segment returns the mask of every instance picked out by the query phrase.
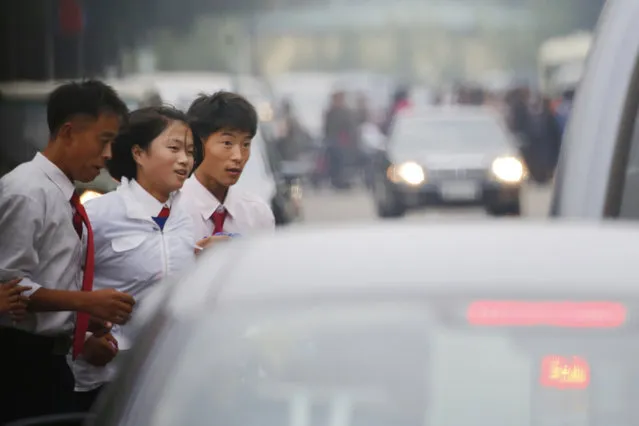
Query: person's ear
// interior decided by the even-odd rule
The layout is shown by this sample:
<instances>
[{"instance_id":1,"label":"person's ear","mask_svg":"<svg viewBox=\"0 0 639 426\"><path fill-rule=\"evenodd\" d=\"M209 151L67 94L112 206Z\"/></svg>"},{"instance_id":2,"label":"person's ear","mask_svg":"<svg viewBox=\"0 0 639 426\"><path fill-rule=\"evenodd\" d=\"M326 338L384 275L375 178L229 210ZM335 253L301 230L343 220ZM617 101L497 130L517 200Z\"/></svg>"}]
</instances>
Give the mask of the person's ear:
<instances>
[{"instance_id":1,"label":"person's ear","mask_svg":"<svg viewBox=\"0 0 639 426\"><path fill-rule=\"evenodd\" d=\"M145 151L138 145L134 145L131 150L133 158L136 164L140 165L142 157L145 153Z\"/></svg>"},{"instance_id":2,"label":"person's ear","mask_svg":"<svg viewBox=\"0 0 639 426\"><path fill-rule=\"evenodd\" d=\"M55 139L61 141L62 141L66 144L69 144L72 140L73 126L71 122L65 122L60 126L55 135Z\"/></svg>"}]
</instances>

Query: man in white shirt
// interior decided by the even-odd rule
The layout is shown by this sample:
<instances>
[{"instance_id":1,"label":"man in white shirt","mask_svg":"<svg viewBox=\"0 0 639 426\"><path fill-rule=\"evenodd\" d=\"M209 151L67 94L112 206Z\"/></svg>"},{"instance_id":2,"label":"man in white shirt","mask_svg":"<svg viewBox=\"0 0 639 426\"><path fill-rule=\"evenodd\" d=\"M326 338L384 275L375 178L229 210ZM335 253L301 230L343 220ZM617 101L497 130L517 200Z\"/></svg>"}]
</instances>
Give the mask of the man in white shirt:
<instances>
[{"instance_id":1,"label":"man in white shirt","mask_svg":"<svg viewBox=\"0 0 639 426\"><path fill-rule=\"evenodd\" d=\"M258 118L255 108L242 96L228 92L218 92L210 96L202 95L193 102L188 112L194 133L201 140L196 145L197 160L201 160L194 173L186 182L182 189L182 197L193 219L196 240L208 238L207 245L218 239L228 238L228 234L246 235L262 231L273 231L275 227L274 215L268 204L259 197L235 187L250 156L251 142L257 131Z\"/></svg>"},{"instance_id":2,"label":"man in white shirt","mask_svg":"<svg viewBox=\"0 0 639 426\"><path fill-rule=\"evenodd\" d=\"M112 290L92 291L94 253L92 229L75 191L73 180L87 182L93 180L111 155L111 145L128 110L112 88L96 81L63 84L50 94L47 107L47 119L50 132L49 142L42 154L38 153L32 161L21 165L0 179L0 286L11 285L19 278L22 286L30 288L21 294L28 298L29 314L18 323L8 314L0 316L0 424L17 419L62 412L72 410L74 379L66 360L68 351L96 353L105 344L103 331L98 335L89 334L89 316L120 324L128 320L134 301L130 295Z\"/></svg>"}]
</instances>

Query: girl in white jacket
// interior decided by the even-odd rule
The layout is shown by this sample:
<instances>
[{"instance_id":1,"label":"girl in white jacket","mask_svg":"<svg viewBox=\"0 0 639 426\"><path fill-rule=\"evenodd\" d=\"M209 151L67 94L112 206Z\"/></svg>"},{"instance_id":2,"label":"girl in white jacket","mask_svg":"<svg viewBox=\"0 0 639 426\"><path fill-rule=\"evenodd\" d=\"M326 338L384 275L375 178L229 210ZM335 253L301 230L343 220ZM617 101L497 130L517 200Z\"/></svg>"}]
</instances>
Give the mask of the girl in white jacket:
<instances>
[{"instance_id":1,"label":"girl in white jacket","mask_svg":"<svg viewBox=\"0 0 639 426\"><path fill-rule=\"evenodd\" d=\"M132 295L136 301L135 309L139 309L149 291L162 280L187 268L194 262L194 233L189 213L183 210L178 202L181 187L192 171L194 160L194 139L185 114L169 107L149 107L132 112L112 147L112 158L107 164L110 174L121 183L117 190L87 202L85 207L93 227L95 252L95 266L94 289L112 288ZM110 333L102 337L88 336L83 353L72 365L75 374L77 410L84 411L89 409L103 385L111 380L119 359L131 346L131 330L125 326L114 326Z\"/></svg>"}]
</instances>

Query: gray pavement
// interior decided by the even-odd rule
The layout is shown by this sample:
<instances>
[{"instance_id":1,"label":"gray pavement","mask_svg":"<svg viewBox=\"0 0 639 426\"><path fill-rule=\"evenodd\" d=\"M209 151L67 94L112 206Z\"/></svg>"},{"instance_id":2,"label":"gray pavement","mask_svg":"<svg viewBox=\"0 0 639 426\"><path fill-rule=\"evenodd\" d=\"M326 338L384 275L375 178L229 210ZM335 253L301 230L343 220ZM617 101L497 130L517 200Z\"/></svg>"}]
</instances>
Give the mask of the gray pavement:
<instances>
[{"instance_id":1,"label":"gray pavement","mask_svg":"<svg viewBox=\"0 0 639 426\"><path fill-rule=\"evenodd\" d=\"M350 191L338 193L327 188L318 190L307 188L304 192L304 223L310 224L343 222L368 222L380 220L376 216L371 196L363 188L357 188ZM522 193L523 218L541 219L547 215L551 198L551 186L540 186L533 184L527 184ZM426 221L448 219L466 219L489 218L482 208L459 208L426 208L422 210L409 212L403 220L414 221Z\"/></svg>"}]
</instances>

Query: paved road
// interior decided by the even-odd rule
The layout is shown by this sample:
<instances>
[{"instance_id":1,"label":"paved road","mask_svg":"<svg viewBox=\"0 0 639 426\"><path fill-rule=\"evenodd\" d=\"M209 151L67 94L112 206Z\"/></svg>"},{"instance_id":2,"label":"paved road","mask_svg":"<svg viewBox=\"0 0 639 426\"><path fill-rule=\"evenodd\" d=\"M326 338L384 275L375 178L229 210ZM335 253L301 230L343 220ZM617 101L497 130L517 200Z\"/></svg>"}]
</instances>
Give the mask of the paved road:
<instances>
[{"instance_id":1,"label":"paved road","mask_svg":"<svg viewBox=\"0 0 639 426\"><path fill-rule=\"evenodd\" d=\"M350 192L336 193L328 189L314 190L309 188L304 191L304 212L305 218L304 223L356 222L367 222L379 220L376 215L371 197L362 189L356 189ZM551 190L549 186L543 187L531 184L524 189L522 196L523 216L529 218L542 218L547 215L551 197ZM451 219L464 219L489 218L481 208L430 208L420 211L410 212L404 220L415 221Z\"/></svg>"}]
</instances>

